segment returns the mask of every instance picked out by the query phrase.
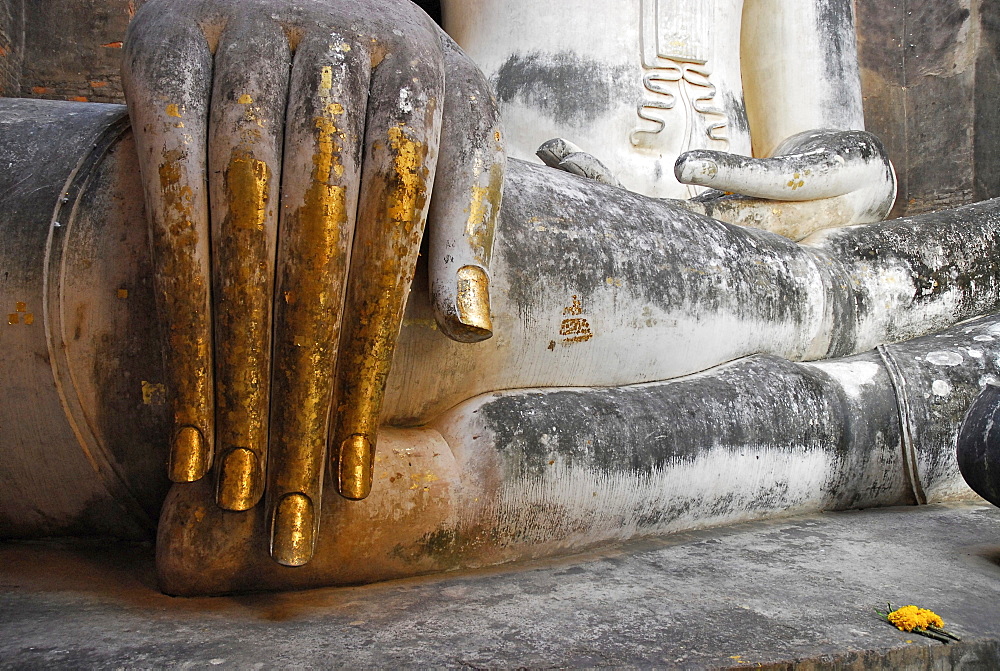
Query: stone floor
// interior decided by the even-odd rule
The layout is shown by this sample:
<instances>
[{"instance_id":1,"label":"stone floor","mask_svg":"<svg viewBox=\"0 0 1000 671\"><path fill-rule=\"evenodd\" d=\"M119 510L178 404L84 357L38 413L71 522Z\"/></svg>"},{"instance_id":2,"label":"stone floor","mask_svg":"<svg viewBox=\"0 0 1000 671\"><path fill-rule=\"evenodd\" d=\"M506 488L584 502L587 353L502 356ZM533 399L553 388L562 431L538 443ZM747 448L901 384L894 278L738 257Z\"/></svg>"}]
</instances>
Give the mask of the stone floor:
<instances>
[{"instance_id":1,"label":"stone floor","mask_svg":"<svg viewBox=\"0 0 1000 671\"><path fill-rule=\"evenodd\" d=\"M677 535L664 540L638 542L560 560L359 587L220 598L182 599L164 596L155 589L151 553L148 547L108 544L0 543L0 668L320 667L469 667L478 668L631 666L669 668L766 667L884 669L1000 669L1000 510L984 504L958 504L813 515ZM876 618L873 609L887 603L920 605L937 611L964 642L948 645L898 631Z\"/></svg>"}]
</instances>

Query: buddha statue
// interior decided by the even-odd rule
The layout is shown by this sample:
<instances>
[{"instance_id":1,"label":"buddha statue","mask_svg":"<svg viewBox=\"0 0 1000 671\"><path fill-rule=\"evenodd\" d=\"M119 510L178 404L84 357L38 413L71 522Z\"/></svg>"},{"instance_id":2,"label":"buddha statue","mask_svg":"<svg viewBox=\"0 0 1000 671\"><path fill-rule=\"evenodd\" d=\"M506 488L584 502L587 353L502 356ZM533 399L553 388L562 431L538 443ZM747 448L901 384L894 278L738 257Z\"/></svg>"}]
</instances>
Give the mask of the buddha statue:
<instances>
[{"instance_id":1,"label":"buddha statue","mask_svg":"<svg viewBox=\"0 0 1000 671\"><path fill-rule=\"evenodd\" d=\"M557 11L520 0L444 1L444 32L407 0L227 1L150 0L133 20L123 57L134 147L119 134L119 163L140 171L152 250L149 262L166 359L170 491L159 522L157 560L163 588L176 595L355 583L569 552L595 543L806 510L921 502L969 495L947 450L950 427L979 388L995 378L995 320L955 325L998 310L997 206L989 203L879 224L892 206L896 179L883 147L864 130L850 0L786 3L775 0L568 0ZM135 170L118 170L117 183L138 180Z\"/></svg>"}]
</instances>

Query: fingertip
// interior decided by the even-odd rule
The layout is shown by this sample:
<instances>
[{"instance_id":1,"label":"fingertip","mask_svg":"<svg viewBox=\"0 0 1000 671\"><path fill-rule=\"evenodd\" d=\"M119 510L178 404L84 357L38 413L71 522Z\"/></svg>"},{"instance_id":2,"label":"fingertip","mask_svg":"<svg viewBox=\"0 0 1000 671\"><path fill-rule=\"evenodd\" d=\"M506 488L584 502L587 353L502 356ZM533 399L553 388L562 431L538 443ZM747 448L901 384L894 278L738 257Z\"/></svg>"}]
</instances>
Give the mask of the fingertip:
<instances>
[{"instance_id":1,"label":"fingertip","mask_svg":"<svg viewBox=\"0 0 1000 671\"><path fill-rule=\"evenodd\" d=\"M474 343L489 339L493 334L490 299L490 279L485 269L474 265L465 265L458 270L456 280L457 285L455 299L456 312L438 319L445 322L441 327L448 337L459 342Z\"/></svg>"},{"instance_id":2,"label":"fingertip","mask_svg":"<svg viewBox=\"0 0 1000 671\"><path fill-rule=\"evenodd\" d=\"M275 507L272 519L270 553L273 559L280 564L292 567L301 566L309 562L313 555L315 542L315 510L312 500L303 493L295 492L284 495Z\"/></svg>"},{"instance_id":3,"label":"fingertip","mask_svg":"<svg viewBox=\"0 0 1000 671\"><path fill-rule=\"evenodd\" d=\"M211 457L208 444L203 434L198 428L191 426L183 426L176 431L171 444L170 459L168 470L171 481L181 483L197 481L203 477L209 468Z\"/></svg>"},{"instance_id":4,"label":"fingertip","mask_svg":"<svg viewBox=\"0 0 1000 671\"><path fill-rule=\"evenodd\" d=\"M679 182L687 184L704 185L712 184L719 172L719 165L715 160L701 152L689 152L680 156L675 163L674 170L675 176Z\"/></svg>"},{"instance_id":5,"label":"fingertip","mask_svg":"<svg viewBox=\"0 0 1000 671\"><path fill-rule=\"evenodd\" d=\"M366 498L370 493L372 486L372 472L374 452L374 445L367 435L353 434L341 442L337 459L338 491L343 497L354 500L360 500Z\"/></svg>"},{"instance_id":6,"label":"fingertip","mask_svg":"<svg viewBox=\"0 0 1000 671\"><path fill-rule=\"evenodd\" d=\"M263 492L263 471L259 458L251 450L244 448L237 448L229 451L220 462L217 492L217 504L223 509L233 511L244 511L253 508L259 501Z\"/></svg>"}]
</instances>

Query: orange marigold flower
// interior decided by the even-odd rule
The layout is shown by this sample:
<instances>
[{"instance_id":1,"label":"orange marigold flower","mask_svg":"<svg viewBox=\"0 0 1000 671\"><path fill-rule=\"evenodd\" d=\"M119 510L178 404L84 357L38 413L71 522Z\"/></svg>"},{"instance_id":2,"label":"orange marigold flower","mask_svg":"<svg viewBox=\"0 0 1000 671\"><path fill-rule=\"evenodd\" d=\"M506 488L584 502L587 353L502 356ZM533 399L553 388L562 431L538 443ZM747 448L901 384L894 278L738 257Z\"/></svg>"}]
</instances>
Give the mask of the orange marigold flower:
<instances>
[{"instance_id":1,"label":"orange marigold flower","mask_svg":"<svg viewBox=\"0 0 1000 671\"><path fill-rule=\"evenodd\" d=\"M907 605L889 613L887 616L888 620L900 630L908 632L912 631L917 628L922 629L932 626L940 628L944 628L944 622L939 616L930 610L919 608L913 605Z\"/></svg>"}]
</instances>

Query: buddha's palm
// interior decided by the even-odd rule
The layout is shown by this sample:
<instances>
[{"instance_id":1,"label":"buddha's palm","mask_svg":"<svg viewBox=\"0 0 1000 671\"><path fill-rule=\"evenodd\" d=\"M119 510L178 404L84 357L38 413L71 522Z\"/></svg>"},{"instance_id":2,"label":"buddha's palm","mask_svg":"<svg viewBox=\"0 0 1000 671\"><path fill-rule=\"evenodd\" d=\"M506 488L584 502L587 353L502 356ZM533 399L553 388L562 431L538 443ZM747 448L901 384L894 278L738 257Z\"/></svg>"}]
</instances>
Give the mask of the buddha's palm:
<instances>
[{"instance_id":1,"label":"buddha's palm","mask_svg":"<svg viewBox=\"0 0 1000 671\"><path fill-rule=\"evenodd\" d=\"M306 563L314 550L327 454L335 486L347 498L364 498L370 490L378 417L406 297L428 217L432 293L440 328L452 338L471 342L491 336L488 270L504 162L496 105L480 72L426 15L406 0L315 0L296 4L271 0L151 0L134 19L127 38L123 76L140 157L154 251L157 294L169 332L169 363L174 419L169 475L176 482L195 481L215 467L218 505L234 512L254 507L266 493L272 557L287 566Z\"/></svg>"}]
</instances>

